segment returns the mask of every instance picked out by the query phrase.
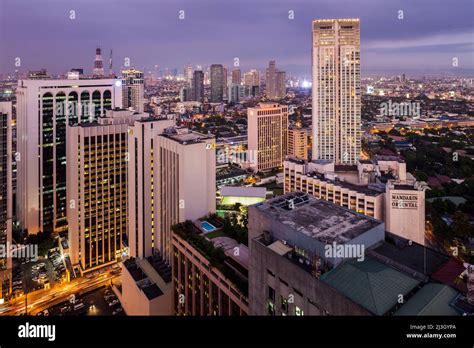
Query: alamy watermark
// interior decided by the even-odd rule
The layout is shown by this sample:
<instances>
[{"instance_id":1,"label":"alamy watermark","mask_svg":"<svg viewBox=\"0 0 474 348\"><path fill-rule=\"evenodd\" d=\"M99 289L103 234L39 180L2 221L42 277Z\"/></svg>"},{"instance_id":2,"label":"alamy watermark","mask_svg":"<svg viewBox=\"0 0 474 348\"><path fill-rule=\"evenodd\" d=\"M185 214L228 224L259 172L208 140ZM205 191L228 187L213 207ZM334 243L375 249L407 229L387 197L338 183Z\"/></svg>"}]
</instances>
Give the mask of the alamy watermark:
<instances>
[{"instance_id":1,"label":"alamy watermark","mask_svg":"<svg viewBox=\"0 0 474 348\"><path fill-rule=\"evenodd\" d=\"M397 117L404 116L421 116L421 106L419 102L402 102L400 103L396 102L392 102L392 100L387 101L389 102L384 102L380 104L380 112L382 116L393 116Z\"/></svg>"},{"instance_id":2,"label":"alamy watermark","mask_svg":"<svg viewBox=\"0 0 474 348\"><path fill-rule=\"evenodd\" d=\"M331 244L325 244L325 258L355 258L358 262L363 262L365 258L365 245L361 244L337 244L335 241Z\"/></svg>"},{"instance_id":3,"label":"alamy watermark","mask_svg":"<svg viewBox=\"0 0 474 348\"><path fill-rule=\"evenodd\" d=\"M7 258L28 259L34 262L38 260L38 244L28 244L24 245L20 244L11 244L9 241L5 244L0 244L0 258Z\"/></svg>"}]
</instances>

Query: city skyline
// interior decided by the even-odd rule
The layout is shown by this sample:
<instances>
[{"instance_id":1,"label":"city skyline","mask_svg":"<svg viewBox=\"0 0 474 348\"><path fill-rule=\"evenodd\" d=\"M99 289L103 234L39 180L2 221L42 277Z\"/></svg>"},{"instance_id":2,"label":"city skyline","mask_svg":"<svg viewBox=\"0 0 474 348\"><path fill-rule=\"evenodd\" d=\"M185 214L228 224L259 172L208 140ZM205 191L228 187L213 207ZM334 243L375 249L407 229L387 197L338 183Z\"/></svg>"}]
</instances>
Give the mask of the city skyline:
<instances>
[{"instance_id":1,"label":"city skyline","mask_svg":"<svg viewBox=\"0 0 474 348\"><path fill-rule=\"evenodd\" d=\"M301 1L290 4L283 1L261 1L256 4L225 4L210 0L205 2L208 6L187 1L157 3L142 0L131 10L125 1L115 1L113 8L110 1L94 2L83 0L73 5L55 0L46 1L32 12L27 1L6 1L1 4L2 12L11 14L2 18L1 31L4 53L0 61L0 72L9 73L16 69L23 71L45 68L54 74L62 73L74 67L81 67L87 72L92 71L95 47L103 47L103 57L106 62L111 48L114 52L114 70L121 68L125 58L130 58L130 66L147 71L156 65L161 69L181 69L190 62L208 66L215 62L231 68L236 56L243 70L254 68L263 69L269 60L275 59L278 65L289 74L310 77L310 62L307 57L311 49L311 20L318 18L361 18L361 28L362 76L405 72L412 75L453 74L472 74L474 67L474 50L471 41L473 30L469 15L472 11L472 2L460 0L455 7L440 1L424 1L413 3L398 1L380 4L370 0L359 2L338 1L336 7L334 1ZM142 19L138 21L122 21L123 16ZM15 67L15 58L20 58L21 66ZM453 58L457 58L458 66L453 67ZM272 40L275 34L278 38L278 45ZM217 43L221 49L213 49Z\"/></svg>"}]
</instances>

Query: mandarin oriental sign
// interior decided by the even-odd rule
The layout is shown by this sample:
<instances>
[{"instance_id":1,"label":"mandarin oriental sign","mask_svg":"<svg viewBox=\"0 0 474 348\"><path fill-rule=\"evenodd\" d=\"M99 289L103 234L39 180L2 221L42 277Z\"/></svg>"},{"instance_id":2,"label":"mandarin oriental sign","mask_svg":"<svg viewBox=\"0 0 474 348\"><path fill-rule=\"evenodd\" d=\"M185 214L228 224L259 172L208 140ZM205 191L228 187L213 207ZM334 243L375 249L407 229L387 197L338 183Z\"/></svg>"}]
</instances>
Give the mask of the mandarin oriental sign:
<instances>
[{"instance_id":1,"label":"mandarin oriental sign","mask_svg":"<svg viewBox=\"0 0 474 348\"><path fill-rule=\"evenodd\" d=\"M399 209L417 209L418 207L418 195L414 194L410 194L392 193L391 198L391 204L392 208Z\"/></svg>"}]
</instances>

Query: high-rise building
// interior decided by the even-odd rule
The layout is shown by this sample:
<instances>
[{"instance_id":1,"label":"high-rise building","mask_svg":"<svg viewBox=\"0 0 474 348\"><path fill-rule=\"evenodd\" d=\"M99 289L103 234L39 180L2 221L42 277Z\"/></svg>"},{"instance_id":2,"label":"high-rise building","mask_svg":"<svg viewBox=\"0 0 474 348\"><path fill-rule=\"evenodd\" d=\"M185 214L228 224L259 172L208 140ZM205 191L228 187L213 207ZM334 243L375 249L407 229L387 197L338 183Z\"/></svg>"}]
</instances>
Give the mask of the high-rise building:
<instances>
[{"instance_id":1,"label":"high-rise building","mask_svg":"<svg viewBox=\"0 0 474 348\"><path fill-rule=\"evenodd\" d=\"M337 163L346 164L355 164L360 156L361 148L361 101L360 78L360 28L359 19L334 19L330 20L313 20L312 72L313 152L313 159L333 160Z\"/></svg>"},{"instance_id":2,"label":"high-rise building","mask_svg":"<svg viewBox=\"0 0 474 348\"><path fill-rule=\"evenodd\" d=\"M248 96L256 96L259 94L260 82L260 76L258 71L253 69L249 71L244 74L244 78L245 94Z\"/></svg>"},{"instance_id":3,"label":"high-rise building","mask_svg":"<svg viewBox=\"0 0 474 348\"><path fill-rule=\"evenodd\" d=\"M286 75L284 71L280 71L276 69L276 64L274 60L269 61L269 66L266 71L266 95L268 99L276 99L283 98L286 94Z\"/></svg>"},{"instance_id":4,"label":"high-rise building","mask_svg":"<svg viewBox=\"0 0 474 348\"><path fill-rule=\"evenodd\" d=\"M290 127L288 130L288 148L287 155L296 157L297 158L305 160L308 160L308 153L307 130L303 128L295 127Z\"/></svg>"},{"instance_id":5,"label":"high-rise building","mask_svg":"<svg viewBox=\"0 0 474 348\"><path fill-rule=\"evenodd\" d=\"M123 98L122 104L123 108L129 108L139 113L143 113L144 109L144 85L143 72L139 71L135 69L130 69L122 71L122 100Z\"/></svg>"},{"instance_id":6,"label":"high-rise building","mask_svg":"<svg viewBox=\"0 0 474 348\"><path fill-rule=\"evenodd\" d=\"M12 242L13 197L13 184L12 165L13 153L12 148L13 144L12 137L12 102L0 102L0 245L5 246L4 250L8 250L7 248ZM0 301L9 297L12 290L12 261L10 255L0 255Z\"/></svg>"},{"instance_id":7,"label":"high-rise building","mask_svg":"<svg viewBox=\"0 0 474 348\"><path fill-rule=\"evenodd\" d=\"M202 71L203 70L195 70L193 74L192 85L192 100L203 102L204 96L204 75Z\"/></svg>"},{"instance_id":8,"label":"high-rise building","mask_svg":"<svg viewBox=\"0 0 474 348\"><path fill-rule=\"evenodd\" d=\"M193 69L192 65L188 64L184 69L184 77L187 83L188 83L190 87L192 82L193 76Z\"/></svg>"},{"instance_id":9,"label":"high-rise building","mask_svg":"<svg viewBox=\"0 0 474 348\"><path fill-rule=\"evenodd\" d=\"M145 115L132 113L128 110L108 110L105 117L101 117L95 122L72 125L67 126L67 135L68 139L67 150L68 163L67 168L67 213L69 236L70 258L73 265L79 265L82 273L114 262L121 257L123 250L122 242L127 233L129 221L127 206L128 200L128 188L127 169L129 161L128 146L128 125Z\"/></svg>"},{"instance_id":10,"label":"high-rise building","mask_svg":"<svg viewBox=\"0 0 474 348\"><path fill-rule=\"evenodd\" d=\"M223 99L228 100L228 70L226 66L224 66L223 69Z\"/></svg>"},{"instance_id":11,"label":"high-rise building","mask_svg":"<svg viewBox=\"0 0 474 348\"><path fill-rule=\"evenodd\" d=\"M40 231L65 230L67 226L66 211L66 125L71 124L94 121L99 117L105 115L106 110L122 106L122 94L121 81L114 79L56 80L46 79L44 80L19 80L16 93L17 97L17 135L18 157L17 190L16 211L20 226L31 234L35 234Z\"/></svg>"},{"instance_id":12,"label":"high-rise building","mask_svg":"<svg viewBox=\"0 0 474 348\"><path fill-rule=\"evenodd\" d=\"M194 220L215 211L216 202L215 197L215 141L213 137L190 131L184 128L169 127L162 133L162 129L170 121L136 121L131 130L131 135L129 141L130 160L129 164L130 198L130 216L134 222L129 231L129 245L130 255L139 258L147 257L158 252L169 265L171 260L171 226L186 220Z\"/></svg>"},{"instance_id":13,"label":"high-rise building","mask_svg":"<svg viewBox=\"0 0 474 348\"><path fill-rule=\"evenodd\" d=\"M96 54L94 63L93 76L97 78L101 78L104 77L105 74L103 65L103 61L101 53L101 48L96 48Z\"/></svg>"},{"instance_id":14,"label":"high-rise building","mask_svg":"<svg viewBox=\"0 0 474 348\"><path fill-rule=\"evenodd\" d=\"M224 93L224 67L220 64L212 64L210 70L211 93L210 102L215 103L220 103L223 101Z\"/></svg>"},{"instance_id":15,"label":"high-rise building","mask_svg":"<svg viewBox=\"0 0 474 348\"><path fill-rule=\"evenodd\" d=\"M247 108L248 126L248 136L249 166L254 172L266 171L281 167L284 159L287 153L288 138L288 107L274 103L259 103L257 107Z\"/></svg>"},{"instance_id":16,"label":"high-rise building","mask_svg":"<svg viewBox=\"0 0 474 348\"><path fill-rule=\"evenodd\" d=\"M232 71L232 84L240 85L242 83L242 79L241 72L240 68L234 68Z\"/></svg>"},{"instance_id":17,"label":"high-rise building","mask_svg":"<svg viewBox=\"0 0 474 348\"><path fill-rule=\"evenodd\" d=\"M276 84L275 91L277 98L284 98L286 95L286 73L283 71L277 71L276 74Z\"/></svg>"}]
</instances>

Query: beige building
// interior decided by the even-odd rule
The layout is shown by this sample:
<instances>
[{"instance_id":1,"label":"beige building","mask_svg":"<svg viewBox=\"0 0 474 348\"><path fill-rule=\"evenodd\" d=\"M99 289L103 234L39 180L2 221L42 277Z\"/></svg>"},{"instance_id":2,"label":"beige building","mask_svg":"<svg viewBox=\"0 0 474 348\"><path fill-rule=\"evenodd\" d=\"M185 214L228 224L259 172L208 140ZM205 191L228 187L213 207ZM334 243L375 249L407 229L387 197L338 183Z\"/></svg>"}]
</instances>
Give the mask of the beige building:
<instances>
[{"instance_id":1,"label":"beige building","mask_svg":"<svg viewBox=\"0 0 474 348\"><path fill-rule=\"evenodd\" d=\"M246 316L249 312L247 295L248 289L246 279L248 275L248 248L243 244L238 245L239 251L239 258L235 257L233 245L225 253L228 258L219 268L210 262L207 256L199 251L190 241L173 232L172 244L173 248L173 276L174 306L176 315L219 316ZM225 268L238 278L241 285L237 286L233 280L226 276ZM217 242L225 249L230 238L220 237L221 241Z\"/></svg>"},{"instance_id":2,"label":"beige building","mask_svg":"<svg viewBox=\"0 0 474 348\"><path fill-rule=\"evenodd\" d=\"M287 155L295 157L304 160L308 160L308 137L307 130L302 128L296 127L292 127L288 129L288 148Z\"/></svg>"},{"instance_id":3,"label":"beige building","mask_svg":"<svg viewBox=\"0 0 474 348\"><path fill-rule=\"evenodd\" d=\"M132 258L122 262L121 287L114 287L114 292L117 294L127 316L141 315L145 316L156 315L173 315L172 298L173 296L171 278L171 270L165 264L161 263L150 262L146 259L138 259Z\"/></svg>"},{"instance_id":4,"label":"beige building","mask_svg":"<svg viewBox=\"0 0 474 348\"><path fill-rule=\"evenodd\" d=\"M313 162L306 162L298 159L288 158L284 163L284 193L299 191L311 194L317 198L331 202L382 221L384 217L384 193L365 186L359 186L345 182L335 180L333 164L317 164ZM325 173L325 166L332 168Z\"/></svg>"},{"instance_id":5,"label":"beige building","mask_svg":"<svg viewBox=\"0 0 474 348\"><path fill-rule=\"evenodd\" d=\"M259 103L257 107L248 108L247 112L248 122L248 153L249 167L255 172L259 172L268 171L282 166L285 157L287 153L288 137L288 107L274 103Z\"/></svg>"},{"instance_id":6,"label":"beige building","mask_svg":"<svg viewBox=\"0 0 474 348\"><path fill-rule=\"evenodd\" d=\"M386 230L402 237L425 246L425 188L419 183L413 180L389 180L386 186L385 201L385 216Z\"/></svg>"},{"instance_id":7,"label":"beige building","mask_svg":"<svg viewBox=\"0 0 474 348\"><path fill-rule=\"evenodd\" d=\"M360 26L359 19L324 19L313 21L312 77L313 147L313 159L330 160L343 164L356 164L361 152L361 101L360 78Z\"/></svg>"},{"instance_id":8,"label":"beige building","mask_svg":"<svg viewBox=\"0 0 474 348\"><path fill-rule=\"evenodd\" d=\"M401 237L424 245L425 223L425 186L415 180L411 174L406 172L406 163L397 156L381 156L374 160L359 160L356 168L355 176L346 171L342 171L336 167L332 161L315 161L309 162L289 157L284 161L284 193L299 191L311 194L317 198L328 201L385 222L386 230Z\"/></svg>"},{"instance_id":9,"label":"beige building","mask_svg":"<svg viewBox=\"0 0 474 348\"><path fill-rule=\"evenodd\" d=\"M68 164L67 169L67 216L69 227L70 258L73 265L79 265L82 273L115 262L120 257L123 251L122 241L127 232L129 218L127 213L128 189L127 173L128 155L128 124L145 115L141 114L132 114L127 110L108 110L105 117L99 118L97 122L68 126L67 131L68 142L67 147Z\"/></svg>"},{"instance_id":10,"label":"beige building","mask_svg":"<svg viewBox=\"0 0 474 348\"><path fill-rule=\"evenodd\" d=\"M169 263L171 259L171 226L183 221L196 219L211 212L215 212L216 202L215 165L215 141L213 137L190 131L185 128L172 127L164 129L169 121L157 120L136 122L131 129L131 134L128 146L130 155L129 167L130 201L130 220L134 222L129 228L129 247L130 255L139 258L147 257L157 252Z\"/></svg>"}]
</instances>

